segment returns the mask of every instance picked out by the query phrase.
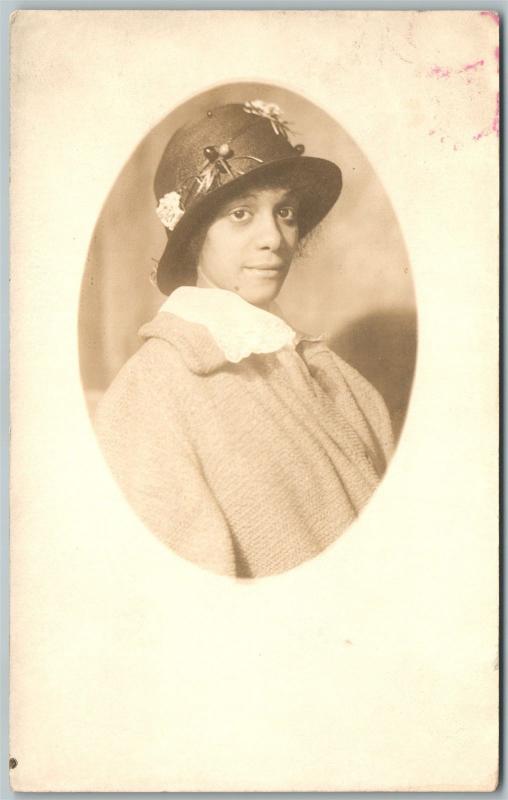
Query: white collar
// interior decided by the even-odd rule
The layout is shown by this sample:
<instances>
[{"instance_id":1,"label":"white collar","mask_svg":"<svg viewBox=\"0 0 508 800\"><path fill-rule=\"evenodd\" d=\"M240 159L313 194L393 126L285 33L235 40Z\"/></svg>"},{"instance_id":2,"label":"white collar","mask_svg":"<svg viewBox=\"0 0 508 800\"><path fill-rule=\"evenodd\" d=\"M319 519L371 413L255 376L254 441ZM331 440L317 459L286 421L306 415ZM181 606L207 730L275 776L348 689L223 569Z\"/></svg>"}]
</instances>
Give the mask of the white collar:
<instances>
[{"instance_id":1,"label":"white collar","mask_svg":"<svg viewBox=\"0 0 508 800\"><path fill-rule=\"evenodd\" d=\"M171 313L189 322L197 323L205 326L229 362L236 363L252 354L271 353L286 347L294 348L303 339L314 341L323 338L303 335L292 329L280 316L252 305L233 292L218 288L207 288L183 286L175 290L162 305L160 311ZM274 304L273 309L278 310Z\"/></svg>"}]
</instances>

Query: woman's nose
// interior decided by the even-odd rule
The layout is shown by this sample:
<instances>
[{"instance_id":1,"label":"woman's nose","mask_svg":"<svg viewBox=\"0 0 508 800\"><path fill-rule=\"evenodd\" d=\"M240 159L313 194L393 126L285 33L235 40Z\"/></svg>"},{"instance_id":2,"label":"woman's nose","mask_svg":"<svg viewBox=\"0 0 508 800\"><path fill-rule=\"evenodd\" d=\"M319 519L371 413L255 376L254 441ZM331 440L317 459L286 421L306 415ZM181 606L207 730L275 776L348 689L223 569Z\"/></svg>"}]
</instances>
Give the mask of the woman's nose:
<instances>
[{"instance_id":1,"label":"woman's nose","mask_svg":"<svg viewBox=\"0 0 508 800\"><path fill-rule=\"evenodd\" d=\"M256 244L262 249L268 249L275 250L280 247L282 236L277 222L272 213L267 212L259 215L256 228Z\"/></svg>"}]
</instances>

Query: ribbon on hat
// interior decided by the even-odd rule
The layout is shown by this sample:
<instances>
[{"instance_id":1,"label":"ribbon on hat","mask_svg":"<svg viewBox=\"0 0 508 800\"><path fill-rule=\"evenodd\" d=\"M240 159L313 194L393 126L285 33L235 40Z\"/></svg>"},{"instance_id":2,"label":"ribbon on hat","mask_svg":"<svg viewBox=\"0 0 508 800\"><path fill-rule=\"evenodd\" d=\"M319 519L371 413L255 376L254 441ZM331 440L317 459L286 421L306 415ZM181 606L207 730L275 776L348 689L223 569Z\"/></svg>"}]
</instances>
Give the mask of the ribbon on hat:
<instances>
[{"instance_id":1,"label":"ribbon on hat","mask_svg":"<svg viewBox=\"0 0 508 800\"><path fill-rule=\"evenodd\" d=\"M194 179L198 185L196 195L207 193L217 184L222 185L230 180L245 174L245 170L242 170L236 162L243 161L254 161L260 164L264 163L262 159L254 156L236 156L229 143L224 143L217 147L213 146L209 146L204 149L204 153L206 161L202 166L199 173Z\"/></svg>"}]
</instances>

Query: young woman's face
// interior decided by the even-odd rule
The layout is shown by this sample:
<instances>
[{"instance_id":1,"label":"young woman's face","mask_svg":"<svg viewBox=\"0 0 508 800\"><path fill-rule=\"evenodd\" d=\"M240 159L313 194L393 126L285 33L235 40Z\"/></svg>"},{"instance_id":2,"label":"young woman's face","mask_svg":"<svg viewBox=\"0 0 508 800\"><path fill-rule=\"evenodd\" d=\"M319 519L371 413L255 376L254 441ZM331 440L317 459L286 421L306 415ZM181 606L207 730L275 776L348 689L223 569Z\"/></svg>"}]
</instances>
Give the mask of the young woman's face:
<instances>
[{"instance_id":1,"label":"young woman's face","mask_svg":"<svg viewBox=\"0 0 508 800\"><path fill-rule=\"evenodd\" d=\"M235 292L248 302L260 307L267 306L278 294L288 273L298 242L298 202L294 193L284 188L251 189L224 205L208 229L198 261L198 286L208 285L206 280L218 287Z\"/></svg>"}]
</instances>

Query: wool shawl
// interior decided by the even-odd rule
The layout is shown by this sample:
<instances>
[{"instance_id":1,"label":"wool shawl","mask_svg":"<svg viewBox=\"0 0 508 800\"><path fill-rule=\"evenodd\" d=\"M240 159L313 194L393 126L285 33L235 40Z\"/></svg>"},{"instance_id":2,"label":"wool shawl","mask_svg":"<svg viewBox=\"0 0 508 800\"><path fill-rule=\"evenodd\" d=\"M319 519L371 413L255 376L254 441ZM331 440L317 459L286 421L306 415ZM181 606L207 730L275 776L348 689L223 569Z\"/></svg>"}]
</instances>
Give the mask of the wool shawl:
<instances>
[{"instance_id":1,"label":"wool shawl","mask_svg":"<svg viewBox=\"0 0 508 800\"><path fill-rule=\"evenodd\" d=\"M357 372L320 341L303 340L270 353L252 354L237 363L230 363L205 326L184 320L172 313L161 312L139 332L146 341L121 370L99 404L95 425L103 452L129 503L150 531L179 556L217 573L244 578L267 576L292 568L324 550L351 524L375 490L386 467L392 448L391 426L385 404L375 389Z\"/></svg>"}]
</instances>

